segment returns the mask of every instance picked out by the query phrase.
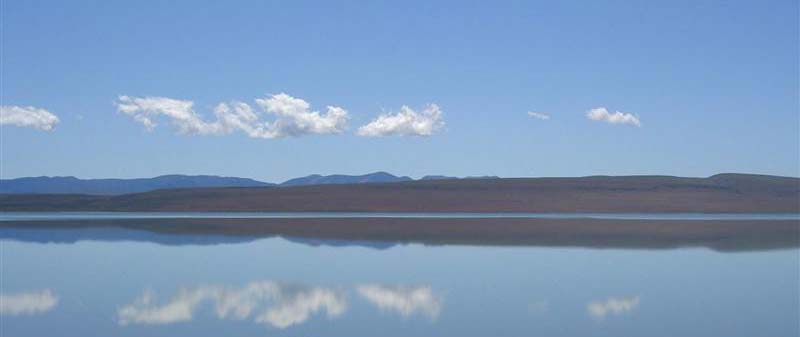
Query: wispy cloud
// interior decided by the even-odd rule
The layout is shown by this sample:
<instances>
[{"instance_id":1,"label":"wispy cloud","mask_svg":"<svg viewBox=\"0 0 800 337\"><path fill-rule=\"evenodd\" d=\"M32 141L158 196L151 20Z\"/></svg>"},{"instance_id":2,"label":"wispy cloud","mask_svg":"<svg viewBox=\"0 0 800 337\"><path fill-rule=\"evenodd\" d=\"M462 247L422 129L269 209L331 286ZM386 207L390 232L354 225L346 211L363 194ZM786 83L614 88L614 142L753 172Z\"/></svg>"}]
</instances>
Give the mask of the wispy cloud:
<instances>
[{"instance_id":1,"label":"wispy cloud","mask_svg":"<svg viewBox=\"0 0 800 337\"><path fill-rule=\"evenodd\" d=\"M164 118L170 121L180 134L197 135L220 135L241 132L252 138L271 138L294 137L313 134L330 134L343 132L346 128L349 117L347 111L340 107L328 106L325 114L311 110L309 102L281 93L268 97L256 99L256 103L265 113L274 117L273 121L263 121L260 113L255 112L251 106L243 102L220 103L213 109L215 120L206 121L194 109L194 102L163 97L140 97L120 96L116 103L117 109L143 125L147 130L152 131L157 125L156 119Z\"/></svg>"},{"instance_id":2,"label":"wispy cloud","mask_svg":"<svg viewBox=\"0 0 800 337\"><path fill-rule=\"evenodd\" d=\"M363 298L372 303L382 310L394 311L404 317L408 317L416 313L421 313L433 319L437 318L442 308L442 299L433 292L430 286L405 287L401 286L389 286L374 284L370 284L357 287L357 291Z\"/></svg>"},{"instance_id":3,"label":"wispy cloud","mask_svg":"<svg viewBox=\"0 0 800 337\"><path fill-rule=\"evenodd\" d=\"M435 104L429 104L423 110L418 112L406 106L402 106L399 112L395 113L390 113L381 115L369 123L360 127L357 133L362 136L369 136L373 137L378 136L406 135L421 136L429 136L434 134L444 126L443 114L439 106Z\"/></svg>"},{"instance_id":4,"label":"wispy cloud","mask_svg":"<svg viewBox=\"0 0 800 337\"><path fill-rule=\"evenodd\" d=\"M132 303L118 309L118 321L120 325L137 324L165 324L192 320L197 309L204 302L214 302L216 316L220 319L235 319L240 320L252 318L254 322L267 324L280 329L305 322L313 314L323 311L330 317L341 315L348 308L343 294L330 289L300 285L283 284L270 281L252 282L238 290L219 286L204 286L192 288L182 288L169 302L159 305L155 304L155 297L152 292L146 291Z\"/></svg>"},{"instance_id":5,"label":"wispy cloud","mask_svg":"<svg viewBox=\"0 0 800 337\"><path fill-rule=\"evenodd\" d=\"M194 110L192 101L175 99L163 97L131 97L122 95L118 98L117 107L118 111L130 116L136 121L145 126L150 132L158 125L153 119L162 116L168 118L180 133L189 134L212 134L217 132L212 124L205 122Z\"/></svg>"},{"instance_id":6,"label":"wispy cloud","mask_svg":"<svg viewBox=\"0 0 800 337\"><path fill-rule=\"evenodd\" d=\"M638 117L632 114L628 113L624 113L617 111L611 114L605 107L599 107L590 110L586 112L586 117L591 120L597 121L601 121L613 124L626 124L638 126L642 126Z\"/></svg>"},{"instance_id":7,"label":"wispy cloud","mask_svg":"<svg viewBox=\"0 0 800 337\"><path fill-rule=\"evenodd\" d=\"M546 113L538 112L528 112L528 115L531 117L541 120L548 120L550 119L550 115Z\"/></svg>"},{"instance_id":8,"label":"wispy cloud","mask_svg":"<svg viewBox=\"0 0 800 337\"><path fill-rule=\"evenodd\" d=\"M0 314L5 315L28 315L46 312L54 308L58 303L58 297L49 289L45 289L40 291L15 293L11 294L0 294Z\"/></svg>"},{"instance_id":9,"label":"wispy cloud","mask_svg":"<svg viewBox=\"0 0 800 337\"><path fill-rule=\"evenodd\" d=\"M24 107L18 106L0 106L0 125L12 125L20 127L29 127L41 130L48 131L53 130L59 122L59 118L54 114L44 109L31 106Z\"/></svg>"},{"instance_id":10,"label":"wispy cloud","mask_svg":"<svg viewBox=\"0 0 800 337\"><path fill-rule=\"evenodd\" d=\"M608 314L618 315L636 310L640 303L640 299L639 295L634 297L614 298L607 299L604 301L596 301L592 302L587 305L587 310L590 315L591 316L597 319L604 319Z\"/></svg>"}]
</instances>

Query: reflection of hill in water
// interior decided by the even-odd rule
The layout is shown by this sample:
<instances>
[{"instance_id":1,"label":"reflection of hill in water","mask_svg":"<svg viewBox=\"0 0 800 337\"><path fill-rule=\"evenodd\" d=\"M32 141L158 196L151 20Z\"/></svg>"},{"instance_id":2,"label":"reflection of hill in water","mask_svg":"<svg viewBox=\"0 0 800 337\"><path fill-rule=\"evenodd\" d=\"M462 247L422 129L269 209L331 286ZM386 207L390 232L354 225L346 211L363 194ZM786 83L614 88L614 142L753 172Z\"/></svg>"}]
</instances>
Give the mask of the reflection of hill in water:
<instances>
[{"instance_id":1,"label":"reflection of hill in water","mask_svg":"<svg viewBox=\"0 0 800 337\"><path fill-rule=\"evenodd\" d=\"M23 242L42 243L71 244L83 241L122 242L128 241L133 242L148 242L166 245L207 245L240 243L254 241L257 237L242 237L218 235L178 235L157 233L146 231L132 230L120 228L90 228L68 229L36 229L2 228L0 232L0 239L5 239Z\"/></svg>"},{"instance_id":2,"label":"reflection of hill in water","mask_svg":"<svg viewBox=\"0 0 800 337\"><path fill-rule=\"evenodd\" d=\"M327 239L299 238L301 237L285 237L283 238L291 242L303 244L316 247L320 246L341 247L354 246L370 248L381 250L389 249L397 245L398 243L390 241L359 241L349 240Z\"/></svg>"},{"instance_id":3,"label":"reflection of hill in water","mask_svg":"<svg viewBox=\"0 0 800 337\"><path fill-rule=\"evenodd\" d=\"M72 244L82 241L121 242L146 242L170 246L233 244L250 242L266 238L254 236L208 235L176 234L166 234L140 230L106 227L108 228L45 229L0 228L0 240L8 240L31 243L50 244ZM341 247L354 246L377 249L389 249L397 244L393 242L338 240L310 239L291 237L284 237L284 239L291 242L315 247L324 246Z\"/></svg>"},{"instance_id":4,"label":"reflection of hill in water","mask_svg":"<svg viewBox=\"0 0 800 337\"><path fill-rule=\"evenodd\" d=\"M0 239L4 238L32 242L53 242L70 243L82 240L109 241L139 241L170 245L203 245L250 242L262 238L292 238L288 241L314 246L358 246L376 249L386 249L398 243L414 243L428 245L550 246L570 247L642 249L663 249L687 247L705 247L720 251L730 251L797 248L800 244L800 223L796 220L646 220L594 219L480 218L270 218L259 219L238 218L178 218L172 219L64 220L0 221Z\"/></svg>"}]
</instances>

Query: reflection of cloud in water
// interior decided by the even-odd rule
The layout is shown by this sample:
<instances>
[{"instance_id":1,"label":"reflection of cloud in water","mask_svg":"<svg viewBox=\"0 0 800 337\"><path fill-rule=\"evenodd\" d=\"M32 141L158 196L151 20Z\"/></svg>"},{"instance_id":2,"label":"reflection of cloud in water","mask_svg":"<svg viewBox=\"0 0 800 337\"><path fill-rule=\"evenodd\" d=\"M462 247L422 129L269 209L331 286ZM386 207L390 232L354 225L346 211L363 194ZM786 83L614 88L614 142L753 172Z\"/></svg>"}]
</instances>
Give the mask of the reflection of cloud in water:
<instances>
[{"instance_id":1,"label":"reflection of cloud in water","mask_svg":"<svg viewBox=\"0 0 800 337\"><path fill-rule=\"evenodd\" d=\"M429 286L406 287L400 286L388 286L373 284L358 286L357 291L361 296L381 309L397 312L404 317L408 317L413 314L419 312L433 319L437 319L442 307L442 301L441 297L435 295Z\"/></svg>"},{"instance_id":2,"label":"reflection of cloud in water","mask_svg":"<svg viewBox=\"0 0 800 337\"><path fill-rule=\"evenodd\" d=\"M314 288L306 291L290 293L282 292L278 293L278 305L274 306L256 318L256 321L262 323L268 323L279 328L283 328L306 321L310 314L314 313L324 308L329 317L334 317L343 313L346 308L346 302L343 296L330 290L318 288Z\"/></svg>"},{"instance_id":3,"label":"reflection of cloud in water","mask_svg":"<svg viewBox=\"0 0 800 337\"><path fill-rule=\"evenodd\" d=\"M217 286L204 286L192 288L182 288L168 303L156 306L152 292L147 291L133 303L118 309L118 321L122 326L133 323L146 324L164 324L191 320L198 306L205 301L214 303L216 315L221 319L246 319L252 316L255 322L269 324L278 328L283 328L306 321L312 314L324 310L329 317L334 317L343 313L347 305L343 295L330 289L297 285L289 285L268 281L250 283L243 288L233 289Z\"/></svg>"},{"instance_id":4,"label":"reflection of cloud in water","mask_svg":"<svg viewBox=\"0 0 800 337\"><path fill-rule=\"evenodd\" d=\"M58 302L58 297L54 295L50 289L33 292L25 292L10 294L0 294L0 314L5 315L18 315L43 313L50 310L56 306Z\"/></svg>"},{"instance_id":5,"label":"reflection of cloud in water","mask_svg":"<svg viewBox=\"0 0 800 337\"><path fill-rule=\"evenodd\" d=\"M528 309L529 313L536 315L542 314L548 311L549 309L549 301L545 300L541 300L539 301L533 302L529 304Z\"/></svg>"},{"instance_id":6,"label":"reflection of cloud in water","mask_svg":"<svg viewBox=\"0 0 800 337\"><path fill-rule=\"evenodd\" d=\"M592 302L587 305L587 310L590 315L598 319L604 319L609 314L619 315L620 314L630 312L634 310L639 306L640 300L639 295L634 297L616 298L610 298L604 301L598 301Z\"/></svg>"}]
</instances>

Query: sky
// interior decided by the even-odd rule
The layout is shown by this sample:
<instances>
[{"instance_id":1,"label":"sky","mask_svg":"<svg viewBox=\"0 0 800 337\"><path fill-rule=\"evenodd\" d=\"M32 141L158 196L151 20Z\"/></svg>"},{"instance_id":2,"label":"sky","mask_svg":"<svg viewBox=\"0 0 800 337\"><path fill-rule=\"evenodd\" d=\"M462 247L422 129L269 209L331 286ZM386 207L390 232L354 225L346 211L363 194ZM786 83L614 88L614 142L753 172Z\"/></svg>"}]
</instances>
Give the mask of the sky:
<instances>
[{"instance_id":1,"label":"sky","mask_svg":"<svg viewBox=\"0 0 800 337\"><path fill-rule=\"evenodd\" d=\"M380 170L415 177L432 174L516 177L659 174L702 177L724 172L734 172L800 176L800 127L799 10L797 1L501 1L497 2L233 1L6 1L2 2L2 111L0 131L0 177L75 176L82 178L134 178L176 173L239 176L275 182L310 174L361 174Z\"/></svg>"}]
</instances>

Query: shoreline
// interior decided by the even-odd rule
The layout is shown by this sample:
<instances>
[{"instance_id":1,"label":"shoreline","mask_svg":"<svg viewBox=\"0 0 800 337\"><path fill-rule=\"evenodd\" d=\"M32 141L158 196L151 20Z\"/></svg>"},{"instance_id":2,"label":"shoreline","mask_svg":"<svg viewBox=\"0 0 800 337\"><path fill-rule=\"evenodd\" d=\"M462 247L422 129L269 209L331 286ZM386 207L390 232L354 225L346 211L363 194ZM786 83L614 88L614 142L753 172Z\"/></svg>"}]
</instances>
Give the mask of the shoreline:
<instances>
[{"instance_id":1,"label":"shoreline","mask_svg":"<svg viewBox=\"0 0 800 337\"><path fill-rule=\"evenodd\" d=\"M146 211L142 212L120 211L50 211L42 212L20 211L2 211L0 215L0 222L17 221L112 220L139 220L156 219L160 220L179 219L324 219L328 218L339 219L381 219L392 218L415 219L498 219L508 218L517 219L545 219L588 220L595 219L618 220L672 220L701 221L716 220L739 221L789 220L800 221L800 213L796 212L721 213L713 212L668 212L658 213L626 212L363 212L341 211L268 212L240 211L191 212L171 211Z\"/></svg>"},{"instance_id":2,"label":"shoreline","mask_svg":"<svg viewBox=\"0 0 800 337\"><path fill-rule=\"evenodd\" d=\"M687 247L704 247L720 251L764 250L800 247L800 220L640 220L616 219L470 218L386 218L219 218L121 219L0 221L0 229L67 229L118 228L181 236L211 236L260 238L277 236L307 239L435 244L512 246L664 249Z\"/></svg>"}]
</instances>

